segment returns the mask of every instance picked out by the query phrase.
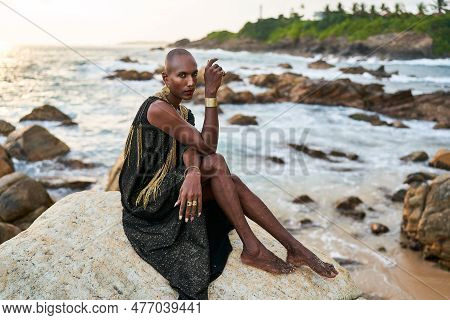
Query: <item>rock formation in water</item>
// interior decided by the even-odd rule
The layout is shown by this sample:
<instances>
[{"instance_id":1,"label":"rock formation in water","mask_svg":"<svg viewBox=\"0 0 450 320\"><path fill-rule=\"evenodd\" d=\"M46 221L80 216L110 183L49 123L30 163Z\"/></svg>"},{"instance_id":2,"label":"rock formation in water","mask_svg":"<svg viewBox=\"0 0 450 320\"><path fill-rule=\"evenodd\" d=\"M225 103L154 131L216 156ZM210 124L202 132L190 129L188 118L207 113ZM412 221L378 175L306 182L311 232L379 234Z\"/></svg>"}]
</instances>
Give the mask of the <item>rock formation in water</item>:
<instances>
[{"instance_id":1,"label":"rock formation in water","mask_svg":"<svg viewBox=\"0 0 450 320\"><path fill-rule=\"evenodd\" d=\"M450 269L450 174L443 174L430 181L425 181L412 185L407 192L404 201L402 231L404 238L403 245L407 246L415 250L422 250L424 258L436 260L443 266Z\"/></svg>"}]
</instances>

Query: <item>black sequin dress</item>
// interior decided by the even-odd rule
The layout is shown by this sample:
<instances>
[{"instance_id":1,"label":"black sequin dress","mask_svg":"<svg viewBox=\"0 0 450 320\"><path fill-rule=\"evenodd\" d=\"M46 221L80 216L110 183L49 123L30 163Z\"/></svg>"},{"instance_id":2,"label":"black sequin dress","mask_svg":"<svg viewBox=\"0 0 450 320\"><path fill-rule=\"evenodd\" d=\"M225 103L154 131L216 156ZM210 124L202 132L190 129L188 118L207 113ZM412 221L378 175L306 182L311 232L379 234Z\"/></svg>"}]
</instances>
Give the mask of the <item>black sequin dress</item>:
<instances>
[{"instance_id":1,"label":"black sequin dress","mask_svg":"<svg viewBox=\"0 0 450 320\"><path fill-rule=\"evenodd\" d=\"M225 266L228 257L232 249L228 236L233 227L220 208L213 199L203 203L202 215L186 223L178 218L179 206L174 207L181 186L184 180L183 174L186 167L181 159L186 146L175 140L177 158L175 168L166 174L160 186L161 191L157 198L149 201L147 207L135 204L138 193L144 188L159 168L163 165L172 143L172 137L149 123L146 116L149 105L158 98L152 96L145 100L139 109L133 122L133 126L142 125L142 148L141 152L142 160L138 162L139 151L137 145L138 135L134 135L130 141L130 148L119 177L119 184L123 209L122 221L125 234L136 252L165 278L169 281L170 286L178 292L180 299L208 299L208 284L219 277ZM188 112L187 121L194 126L195 120L191 110L187 108Z\"/></svg>"}]
</instances>

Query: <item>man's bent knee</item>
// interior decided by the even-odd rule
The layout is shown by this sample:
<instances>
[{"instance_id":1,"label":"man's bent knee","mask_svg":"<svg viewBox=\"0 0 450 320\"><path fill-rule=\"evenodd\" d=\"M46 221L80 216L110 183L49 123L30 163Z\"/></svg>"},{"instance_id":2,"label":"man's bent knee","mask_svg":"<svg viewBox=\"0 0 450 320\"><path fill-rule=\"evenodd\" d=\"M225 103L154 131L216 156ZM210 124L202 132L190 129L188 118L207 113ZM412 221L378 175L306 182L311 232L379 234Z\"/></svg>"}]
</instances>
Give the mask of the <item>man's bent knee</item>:
<instances>
[{"instance_id":1,"label":"man's bent knee","mask_svg":"<svg viewBox=\"0 0 450 320\"><path fill-rule=\"evenodd\" d=\"M228 167L225 159L223 155L219 153L215 153L213 154L207 155L203 157L202 163L202 167L209 172L213 171L213 172L217 174L226 173L228 172Z\"/></svg>"}]
</instances>

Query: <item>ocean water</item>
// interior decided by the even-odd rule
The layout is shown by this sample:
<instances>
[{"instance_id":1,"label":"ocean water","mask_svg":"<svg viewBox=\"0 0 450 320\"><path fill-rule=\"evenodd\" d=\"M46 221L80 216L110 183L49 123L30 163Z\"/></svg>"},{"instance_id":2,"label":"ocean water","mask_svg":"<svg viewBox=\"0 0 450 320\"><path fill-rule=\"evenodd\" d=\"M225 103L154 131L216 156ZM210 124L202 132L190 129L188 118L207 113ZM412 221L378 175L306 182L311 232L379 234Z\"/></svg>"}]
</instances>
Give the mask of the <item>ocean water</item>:
<instances>
[{"instance_id":1,"label":"ocean water","mask_svg":"<svg viewBox=\"0 0 450 320\"><path fill-rule=\"evenodd\" d=\"M430 168L424 163L404 163L398 158L413 151L424 150L431 156L440 148L450 146L450 130L433 130L433 122L417 120L403 120L410 129L398 129L390 127L374 127L367 123L351 120L348 115L362 110L339 106L335 107L286 103L221 106L219 152L225 155L231 171L237 174L261 198L280 220L309 218L315 222L316 227L299 231L297 235L305 243L333 256L354 259L364 264L351 272L365 292L389 298L407 298L416 297L415 293L396 282L393 272L400 269L397 262L402 205L393 203L385 197L404 186L403 181L407 174L418 171L443 173L443 170ZM36 107L47 103L55 106L73 118L80 125L71 127L62 127L52 122L38 122L70 146L71 150L67 157L100 164L95 169L75 170L68 169L51 160L32 163L14 160L16 171L22 171L35 178L54 176L70 177L87 176L98 180L93 189L103 189L107 174L123 147L129 127L136 111L144 100L162 86L159 76L149 81L120 81L103 79L116 69L131 69L152 71L164 61L165 51L151 51L146 47L119 46L115 47L76 47L73 51L59 47L18 47L0 51L0 118L20 128L33 122L18 123L19 119ZM360 83L382 83L387 92L409 89L415 94L427 93L450 89L450 59L425 59L402 61L355 57L348 59L329 57L324 58L337 67L325 70L308 69L307 64L321 57L308 58L269 53L229 52L221 50L191 50L199 65L203 66L209 58L217 57L224 70L240 74L244 81L229 84L235 91L248 90L257 93L266 90L249 84L247 77L254 74L286 72L277 64L288 62L294 67L291 71L311 77L328 79L347 78ZM350 195L358 196L373 209L361 223L339 216L333 208L337 200ZM336 157L333 162L310 158L290 148L287 143L304 143L312 148L327 151L336 150L355 153L359 156L358 162ZM348 75L340 73L338 68L358 65L374 70L384 64L387 72L398 71L392 78L379 80L368 74ZM257 116L258 126L229 126L227 119L238 113ZM390 228L390 233L377 237L370 233L370 222L381 222ZM317 202L311 207L292 204L292 198L306 193ZM202 130L204 107L186 103L195 115L197 129ZM52 197L58 199L73 191L65 189L51 190ZM283 165L264 160L269 155L281 157L286 161ZM126 54L140 63L123 63L117 60ZM412 283L417 282L425 296L431 289L412 278ZM428 263L417 260L436 272L436 277L446 277ZM384 246L388 252L381 254L375 249ZM383 120L394 121L388 117L380 116Z\"/></svg>"}]
</instances>

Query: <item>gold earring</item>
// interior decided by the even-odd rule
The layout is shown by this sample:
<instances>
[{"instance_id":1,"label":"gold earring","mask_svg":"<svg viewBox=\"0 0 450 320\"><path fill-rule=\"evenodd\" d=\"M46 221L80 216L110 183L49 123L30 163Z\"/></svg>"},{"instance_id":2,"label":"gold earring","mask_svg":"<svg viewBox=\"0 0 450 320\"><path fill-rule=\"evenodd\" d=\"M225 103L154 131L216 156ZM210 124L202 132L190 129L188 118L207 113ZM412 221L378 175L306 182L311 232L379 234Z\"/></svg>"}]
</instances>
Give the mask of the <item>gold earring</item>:
<instances>
[{"instance_id":1,"label":"gold earring","mask_svg":"<svg viewBox=\"0 0 450 320\"><path fill-rule=\"evenodd\" d=\"M165 95L168 95L170 92L170 90L167 85L164 85L162 89L162 93Z\"/></svg>"}]
</instances>

